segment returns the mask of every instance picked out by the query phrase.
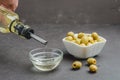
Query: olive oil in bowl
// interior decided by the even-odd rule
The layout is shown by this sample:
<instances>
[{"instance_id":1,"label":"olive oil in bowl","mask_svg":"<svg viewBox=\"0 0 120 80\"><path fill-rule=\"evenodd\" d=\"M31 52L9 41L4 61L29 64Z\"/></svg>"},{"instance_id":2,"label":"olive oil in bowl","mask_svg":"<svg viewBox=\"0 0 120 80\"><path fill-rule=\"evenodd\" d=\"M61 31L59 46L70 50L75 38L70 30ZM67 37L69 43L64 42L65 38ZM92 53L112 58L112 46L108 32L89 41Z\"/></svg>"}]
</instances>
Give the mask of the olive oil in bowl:
<instances>
[{"instance_id":1,"label":"olive oil in bowl","mask_svg":"<svg viewBox=\"0 0 120 80\"><path fill-rule=\"evenodd\" d=\"M44 71L50 71L56 68L60 63L63 58L63 52L61 50L53 48L47 49L49 48L45 48L41 49L43 48L37 48L39 49L35 49L30 52L30 59L35 67L36 68L39 70Z\"/></svg>"}]
</instances>

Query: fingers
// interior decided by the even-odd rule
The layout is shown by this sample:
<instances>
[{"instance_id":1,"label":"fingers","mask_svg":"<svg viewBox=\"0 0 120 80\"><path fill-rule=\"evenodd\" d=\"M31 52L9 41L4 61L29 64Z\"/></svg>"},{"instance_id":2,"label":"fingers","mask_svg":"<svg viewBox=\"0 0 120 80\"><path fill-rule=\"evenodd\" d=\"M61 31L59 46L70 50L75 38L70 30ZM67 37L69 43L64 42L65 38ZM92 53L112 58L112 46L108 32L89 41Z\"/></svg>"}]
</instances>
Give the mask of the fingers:
<instances>
[{"instance_id":1,"label":"fingers","mask_svg":"<svg viewBox=\"0 0 120 80\"><path fill-rule=\"evenodd\" d=\"M13 11L15 11L18 6L18 0L1 0L0 4L5 7Z\"/></svg>"},{"instance_id":2,"label":"fingers","mask_svg":"<svg viewBox=\"0 0 120 80\"><path fill-rule=\"evenodd\" d=\"M18 6L18 0L13 0L13 6L12 4L13 7L11 8L14 12Z\"/></svg>"}]
</instances>

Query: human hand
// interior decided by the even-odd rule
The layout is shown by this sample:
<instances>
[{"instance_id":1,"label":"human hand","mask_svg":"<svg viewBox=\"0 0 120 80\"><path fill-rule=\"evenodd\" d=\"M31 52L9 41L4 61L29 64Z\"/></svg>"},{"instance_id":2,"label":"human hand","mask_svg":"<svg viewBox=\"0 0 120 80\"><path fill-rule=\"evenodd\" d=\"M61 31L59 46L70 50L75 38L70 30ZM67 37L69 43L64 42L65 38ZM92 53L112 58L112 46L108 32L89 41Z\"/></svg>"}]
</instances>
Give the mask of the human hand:
<instances>
[{"instance_id":1,"label":"human hand","mask_svg":"<svg viewBox=\"0 0 120 80\"><path fill-rule=\"evenodd\" d=\"M0 0L0 5L5 7L5 8L9 9L13 11L15 11L18 6L18 0Z\"/></svg>"}]
</instances>

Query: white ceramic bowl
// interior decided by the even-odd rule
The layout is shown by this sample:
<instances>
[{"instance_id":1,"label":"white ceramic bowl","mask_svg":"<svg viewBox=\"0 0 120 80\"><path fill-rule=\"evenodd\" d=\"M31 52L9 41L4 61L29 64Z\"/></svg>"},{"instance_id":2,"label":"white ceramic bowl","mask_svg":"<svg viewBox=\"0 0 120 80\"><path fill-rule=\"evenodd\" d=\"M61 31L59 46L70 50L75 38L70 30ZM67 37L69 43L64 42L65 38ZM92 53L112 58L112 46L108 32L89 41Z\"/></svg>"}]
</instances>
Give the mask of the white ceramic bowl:
<instances>
[{"instance_id":1,"label":"white ceramic bowl","mask_svg":"<svg viewBox=\"0 0 120 80\"><path fill-rule=\"evenodd\" d=\"M62 40L65 46L65 47L70 54L78 58L86 58L95 56L99 54L103 48L106 42L106 39L100 36L98 36L104 40L100 42L98 42L89 46L82 46L72 42L65 40L65 38L62 39L64 40ZM75 35L77 35L76 33ZM89 34L88 33L88 35L89 35Z\"/></svg>"}]
</instances>

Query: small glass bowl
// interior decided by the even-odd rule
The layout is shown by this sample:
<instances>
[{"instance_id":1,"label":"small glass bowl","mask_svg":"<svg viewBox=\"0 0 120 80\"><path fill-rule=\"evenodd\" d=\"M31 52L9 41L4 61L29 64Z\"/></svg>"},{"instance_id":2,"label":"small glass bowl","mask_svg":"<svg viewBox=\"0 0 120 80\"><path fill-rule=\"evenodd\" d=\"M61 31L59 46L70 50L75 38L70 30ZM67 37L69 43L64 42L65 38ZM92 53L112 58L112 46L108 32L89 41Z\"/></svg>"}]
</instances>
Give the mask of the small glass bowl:
<instances>
[{"instance_id":1,"label":"small glass bowl","mask_svg":"<svg viewBox=\"0 0 120 80\"><path fill-rule=\"evenodd\" d=\"M61 50L54 48L36 48L38 49L34 49L29 52L29 55L30 59L32 62L35 68L41 71L50 71L56 68L60 63L63 58L63 52Z\"/></svg>"}]
</instances>

